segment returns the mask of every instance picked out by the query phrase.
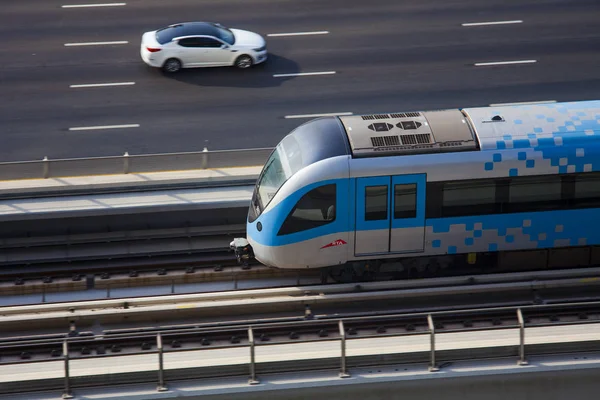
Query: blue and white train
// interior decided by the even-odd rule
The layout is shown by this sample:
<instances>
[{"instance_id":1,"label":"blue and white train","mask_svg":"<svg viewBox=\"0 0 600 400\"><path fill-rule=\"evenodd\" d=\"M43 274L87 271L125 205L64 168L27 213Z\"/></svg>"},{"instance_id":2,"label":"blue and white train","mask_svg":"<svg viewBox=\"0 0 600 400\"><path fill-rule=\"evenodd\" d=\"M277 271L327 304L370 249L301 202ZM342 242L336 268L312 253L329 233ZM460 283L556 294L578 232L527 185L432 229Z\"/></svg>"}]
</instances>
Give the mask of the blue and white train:
<instances>
[{"instance_id":1,"label":"blue and white train","mask_svg":"<svg viewBox=\"0 0 600 400\"><path fill-rule=\"evenodd\" d=\"M562 262L571 265L600 264L600 100L564 103L504 106L319 118L299 126L281 141L270 156L256 184L247 220L247 238L232 242L237 254L251 252L257 260L268 266L289 269L300 269L350 265L354 267L395 263L404 267L477 261L549 265Z\"/></svg>"}]
</instances>

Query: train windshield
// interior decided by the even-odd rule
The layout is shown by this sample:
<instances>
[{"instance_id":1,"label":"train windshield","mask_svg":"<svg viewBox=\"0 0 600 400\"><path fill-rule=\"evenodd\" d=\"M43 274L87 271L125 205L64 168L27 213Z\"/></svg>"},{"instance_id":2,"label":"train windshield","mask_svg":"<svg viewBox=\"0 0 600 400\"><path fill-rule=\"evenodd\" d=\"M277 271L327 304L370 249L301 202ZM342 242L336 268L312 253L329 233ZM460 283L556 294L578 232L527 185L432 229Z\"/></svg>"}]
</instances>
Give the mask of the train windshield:
<instances>
[{"instance_id":1,"label":"train windshield","mask_svg":"<svg viewBox=\"0 0 600 400\"><path fill-rule=\"evenodd\" d=\"M253 206L258 216L275 195L281 186L293 175L303 167L303 165L300 147L293 135L288 135L275 149L266 163L258 179L253 200Z\"/></svg>"}]
</instances>

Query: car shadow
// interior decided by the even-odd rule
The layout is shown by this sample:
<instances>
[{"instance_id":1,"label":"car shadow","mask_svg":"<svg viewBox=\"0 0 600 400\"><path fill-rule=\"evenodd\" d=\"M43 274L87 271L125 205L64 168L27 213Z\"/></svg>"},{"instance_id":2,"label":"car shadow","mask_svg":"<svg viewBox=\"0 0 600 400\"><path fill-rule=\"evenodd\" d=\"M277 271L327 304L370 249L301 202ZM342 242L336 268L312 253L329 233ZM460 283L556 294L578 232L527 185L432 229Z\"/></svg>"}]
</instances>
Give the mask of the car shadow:
<instances>
[{"instance_id":1,"label":"car shadow","mask_svg":"<svg viewBox=\"0 0 600 400\"><path fill-rule=\"evenodd\" d=\"M275 77L272 75L281 74L291 74L299 72L299 67L297 63L292 60L286 58L275 54L269 54L269 58L265 62L244 70L233 67L225 67L195 68L183 69L176 73L170 74L162 72L165 77L187 84L200 86L227 87L275 87L294 77Z\"/></svg>"}]
</instances>

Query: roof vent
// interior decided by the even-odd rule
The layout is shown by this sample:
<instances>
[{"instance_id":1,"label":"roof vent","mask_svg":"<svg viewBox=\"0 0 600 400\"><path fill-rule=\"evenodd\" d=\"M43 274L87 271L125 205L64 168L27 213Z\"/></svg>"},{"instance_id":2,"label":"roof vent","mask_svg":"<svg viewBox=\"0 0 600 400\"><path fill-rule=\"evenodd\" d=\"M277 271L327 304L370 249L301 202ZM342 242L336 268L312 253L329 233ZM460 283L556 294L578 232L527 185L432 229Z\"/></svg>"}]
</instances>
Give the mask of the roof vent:
<instances>
[{"instance_id":1,"label":"roof vent","mask_svg":"<svg viewBox=\"0 0 600 400\"><path fill-rule=\"evenodd\" d=\"M421 125L422 127L422 123L415 121L402 121L395 125L398 127L398 128L406 130L411 130L418 129Z\"/></svg>"},{"instance_id":2,"label":"roof vent","mask_svg":"<svg viewBox=\"0 0 600 400\"><path fill-rule=\"evenodd\" d=\"M378 132L383 132L391 130L394 126L394 125L387 123L373 123L368 126L369 129Z\"/></svg>"},{"instance_id":3,"label":"roof vent","mask_svg":"<svg viewBox=\"0 0 600 400\"><path fill-rule=\"evenodd\" d=\"M390 115L386 114L378 114L376 115L370 115L362 116L362 119L365 120L385 119L390 119Z\"/></svg>"},{"instance_id":4,"label":"roof vent","mask_svg":"<svg viewBox=\"0 0 600 400\"><path fill-rule=\"evenodd\" d=\"M405 145L428 144L431 143L431 135L429 134L410 134L408 135L402 135L401 138L402 144Z\"/></svg>"},{"instance_id":5,"label":"roof vent","mask_svg":"<svg viewBox=\"0 0 600 400\"><path fill-rule=\"evenodd\" d=\"M409 112L389 114L376 114L361 116L342 116L338 118L343 125L350 144L353 158L386 156L412 154L423 154L445 152L453 152L477 149L477 144L469 125L465 123L465 116L458 110L446 110L437 112ZM494 117L493 113L488 118Z\"/></svg>"},{"instance_id":6,"label":"roof vent","mask_svg":"<svg viewBox=\"0 0 600 400\"><path fill-rule=\"evenodd\" d=\"M407 112L405 113L397 113L391 114L391 117L394 118L403 118L414 117L418 117L422 114L418 112Z\"/></svg>"},{"instance_id":7,"label":"roof vent","mask_svg":"<svg viewBox=\"0 0 600 400\"><path fill-rule=\"evenodd\" d=\"M394 135L395 136L387 136L371 137L371 142L374 147L392 146L396 146L400 145L400 141L398 136Z\"/></svg>"}]
</instances>

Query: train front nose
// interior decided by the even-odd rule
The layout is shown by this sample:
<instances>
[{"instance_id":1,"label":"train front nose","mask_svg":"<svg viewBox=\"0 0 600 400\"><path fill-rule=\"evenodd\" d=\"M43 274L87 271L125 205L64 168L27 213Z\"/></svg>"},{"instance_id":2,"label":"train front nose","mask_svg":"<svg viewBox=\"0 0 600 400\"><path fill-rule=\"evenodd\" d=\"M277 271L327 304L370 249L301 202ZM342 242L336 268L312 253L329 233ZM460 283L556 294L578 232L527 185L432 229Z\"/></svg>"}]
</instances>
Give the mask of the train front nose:
<instances>
[{"instance_id":1,"label":"train front nose","mask_svg":"<svg viewBox=\"0 0 600 400\"><path fill-rule=\"evenodd\" d=\"M243 238L235 238L230 244L230 249L234 251L238 264L242 264L244 266L248 266L249 262L254 258L254 254L251 246L247 239Z\"/></svg>"}]
</instances>

